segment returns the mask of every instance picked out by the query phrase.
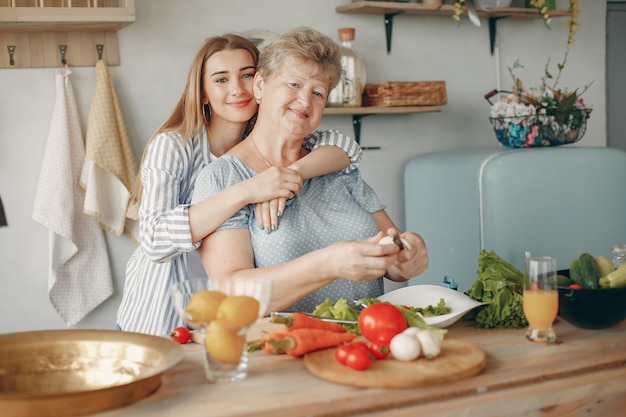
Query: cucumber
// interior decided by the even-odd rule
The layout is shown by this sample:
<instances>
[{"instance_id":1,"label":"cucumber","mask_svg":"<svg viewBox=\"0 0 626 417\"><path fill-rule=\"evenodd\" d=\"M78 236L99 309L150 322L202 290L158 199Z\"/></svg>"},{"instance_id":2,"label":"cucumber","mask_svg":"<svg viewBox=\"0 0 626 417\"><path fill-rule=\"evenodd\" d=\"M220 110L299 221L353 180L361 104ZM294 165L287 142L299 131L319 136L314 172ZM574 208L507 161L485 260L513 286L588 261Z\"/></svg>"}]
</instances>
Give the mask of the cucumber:
<instances>
[{"instance_id":1,"label":"cucumber","mask_svg":"<svg viewBox=\"0 0 626 417\"><path fill-rule=\"evenodd\" d=\"M580 263L578 257L571 262L570 267L569 274L570 278L574 283L579 285L583 288L583 284L580 267Z\"/></svg>"},{"instance_id":2,"label":"cucumber","mask_svg":"<svg viewBox=\"0 0 626 417\"><path fill-rule=\"evenodd\" d=\"M557 275L557 283L559 287L569 287L569 285L574 284L574 281L569 278L569 277L562 275L558 274L560 275Z\"/></svg>"},{"instance_id":3,"label":"cucumber","mask_svg":"<svg viewBox=\"0 0 626 417\"><path fill-rule=\"evenodd\" d=\"M574 283L570 278L565 276L566 275L557 275L556 277L557 285L560 287L568 287Z\"/></svg>"},{"instance_id":4,"label":"cucumber","mask_svg":"<svg viewBox=\"0 0 626 417\"><path fill-rule=\"evenodd\" d=\"M580 273L580 277L582 281L581 285L585 288L592 288L590 289L598 288L599 284L599 280L601 276L600 271L594 257L588 253L582 253L579 257Z\"/></svg>"}]
</instances>

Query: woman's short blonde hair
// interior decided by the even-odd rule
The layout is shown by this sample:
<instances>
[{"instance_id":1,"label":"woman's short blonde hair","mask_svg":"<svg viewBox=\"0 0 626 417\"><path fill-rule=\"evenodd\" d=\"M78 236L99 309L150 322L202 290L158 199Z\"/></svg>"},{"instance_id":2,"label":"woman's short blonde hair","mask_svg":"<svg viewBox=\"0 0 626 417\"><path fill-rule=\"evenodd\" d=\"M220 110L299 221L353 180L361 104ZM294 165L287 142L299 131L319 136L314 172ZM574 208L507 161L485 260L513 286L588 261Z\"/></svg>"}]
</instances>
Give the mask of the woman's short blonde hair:
<instances>
[{"instance_id":1,"label":"woman's short blonde hair","mask_svg":"<svg viewBox=\"0 0 626 417\"><path fill-rule=\"evenodd\" d=\"M314 77L319 80L328 81L329 91L336 86L340 78L342 69L340 48L331 38L309 27L297 27L277 37L260 52L257 70L264 79L270 79L285 65L290 65L295 61L317 69L314 73Z\"/></svg>"}]
</instances>

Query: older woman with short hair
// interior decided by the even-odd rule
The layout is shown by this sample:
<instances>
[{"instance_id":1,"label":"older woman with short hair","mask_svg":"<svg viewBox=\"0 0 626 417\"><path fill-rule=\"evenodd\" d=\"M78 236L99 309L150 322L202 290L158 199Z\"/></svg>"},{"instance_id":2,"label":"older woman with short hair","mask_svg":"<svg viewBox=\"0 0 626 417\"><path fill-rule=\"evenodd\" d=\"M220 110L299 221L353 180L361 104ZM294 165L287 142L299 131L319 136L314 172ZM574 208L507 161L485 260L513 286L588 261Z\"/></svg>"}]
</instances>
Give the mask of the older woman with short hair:
<instances>
[{"instance_id":1,"label":"older woman with short hair","mask_svg":"<svg viewBox=\"0 0 626 417\"><path fill-rule=\"evenodd\" d=\"M405 281L425 271L429 259L423 239L417 233L407 232L400 234L411 246L401 250L397 245L381 245L377 242L385 235L397 230L375 193L356 171L335 173L304 181L299 194L288 202L278 230L268 235L256 225L253 205L245 207L227 221L214 233L203 240L199 250L207 274L213 279L230 279L238 277L266 278L275 282L270 310L311 311L327 298L334 300L339 298L354 299L379 296L384 292L383 277L396 281ZM328 95L339 79L341 72L340 52L337 44L328 37L310 28L297 28L279 36L261 52L254 87L255 98L260 104L256 123L248 138L202 171L198 178L192 201L199 201L227 187L255 176L272 166L289 166L308 154L302 147L303 138L316 129L321 120Z\"/></svg>"}]
</instances>

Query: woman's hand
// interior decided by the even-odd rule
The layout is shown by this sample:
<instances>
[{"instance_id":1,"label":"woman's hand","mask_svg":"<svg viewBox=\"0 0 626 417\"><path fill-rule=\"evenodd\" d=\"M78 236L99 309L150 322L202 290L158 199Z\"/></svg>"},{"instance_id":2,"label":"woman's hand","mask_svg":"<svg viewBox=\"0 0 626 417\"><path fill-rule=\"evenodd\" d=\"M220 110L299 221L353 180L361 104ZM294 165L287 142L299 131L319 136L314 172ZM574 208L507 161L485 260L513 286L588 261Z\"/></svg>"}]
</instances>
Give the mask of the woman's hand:
<instances>
[{"instance_id":1,"label":"woman's hand","mask_svg":"<svg viewBox=\"0 0 626 417\"><path fill-rule=\"evenodd\" d=\"M410 248L407 247L399 252L396 262L391 266L387 272L387 277L395 281L405 281L416 276L421 274L427 270L428 266L428 254L424 240L421 236L413 232L405 232L400 234L400 237L409 243Z\"/></svg>"},{"instance_id":2,"label":"woman's hand","mask_svg":"<svg viewBox=\"0 0 626 417\"><path fill-rule=\"evenodd\" d=\"M384 275L388 268L392 267L398 259L399 249L396 245L381 245L377 242L384 236L380 231L376 236L364 240L356 241L344 241L336 243L326 248L330 255L321 259L320 266L334 268L332 276L339 277L354 281L365 281L377 278Z\"/></svg>"},{"instance_id":3,"label":"woman's hand","mask_svg":"<svg viewBox=\"0 0 626 417\"><path fill-rule=\"evenodd\" d=\"M287 198L280 197L269 201L255 204L255 214L257 223L267 231L270 232L276 230L278 227L279 218L284 212L286 204Z\"/></svg>"},{"instance_id":4,"label":"woman's hand","mask_svg":"<svg viewBox=\"0 0 626 417\"><path fill-rule=\"evenodd\" d=\"M277 229L280 215L284 212L286 201L294 197L301 189L303 180L300 174L293 169L277 167L270 167L249 180L250 184L250 190L252 197L252 203L255 203L255 212L257 223L269 232Z\"/></svg>"}]
</instances>

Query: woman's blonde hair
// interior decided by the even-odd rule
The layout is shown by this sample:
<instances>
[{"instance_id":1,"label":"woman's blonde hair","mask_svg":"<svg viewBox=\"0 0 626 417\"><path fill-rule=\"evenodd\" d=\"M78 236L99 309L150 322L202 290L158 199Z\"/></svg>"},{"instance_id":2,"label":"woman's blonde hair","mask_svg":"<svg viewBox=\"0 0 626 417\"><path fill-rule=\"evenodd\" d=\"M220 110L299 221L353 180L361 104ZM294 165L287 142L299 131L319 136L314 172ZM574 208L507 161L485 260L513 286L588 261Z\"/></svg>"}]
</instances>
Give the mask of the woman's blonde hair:
<instances>
[{"instance_id":1,"label":"woman's blonde hair","mask_svg":"<svg viewBox=\"0 0 626 417\"><path fill-rule=\"evenodd\" d=\"M264 79L271 79L280 68L294 61L317 68L314 74L315 78L328 81L329 91L336 86L340 78L342 69L340 48L331 38L309 27L297 27L275 38L269 45L264 48L260 55L257 70Z\"/></svg>"},{"instance_id":2,"label":"woman's blonde hair","mask_svg":"<svg viewBox=\"0 0 626 417\"><path fill-rule=\"evenodd\" d=\"M198 134L205 123L210 123L210 112L204 111L203 106L204 83L203 78L205 62L215 53L227 50L245 50L249 52L253 59L254 64L257 65L259 57L259 51L251 41L244 37L234 34L225 34L225 35L209 38L198 52L192 63L183 92L176 105L166 120L150 138L144 150L141 161L143 163L150 144L159 133L166 132L177 132L185 140L189 140ZM143 187L141 181L141 169L136 178L131 191L131 203L140 204Z\"/></svg>"}]
</instances>

